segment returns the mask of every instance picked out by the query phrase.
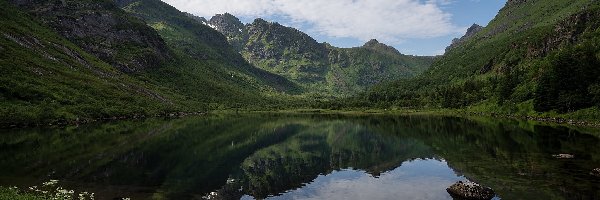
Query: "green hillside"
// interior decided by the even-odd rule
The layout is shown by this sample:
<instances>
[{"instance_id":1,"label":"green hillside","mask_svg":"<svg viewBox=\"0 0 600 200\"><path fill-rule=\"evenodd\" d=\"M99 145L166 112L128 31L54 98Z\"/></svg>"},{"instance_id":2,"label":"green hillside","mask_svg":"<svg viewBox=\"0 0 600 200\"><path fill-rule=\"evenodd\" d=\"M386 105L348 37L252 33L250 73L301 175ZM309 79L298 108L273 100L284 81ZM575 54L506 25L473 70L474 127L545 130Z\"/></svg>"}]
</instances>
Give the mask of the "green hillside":
<instances>
[{"instance_id":1,"label":"green hillside","mask_svg":"<svg viewBox=\"0 0 600 200\"><path fill-rule=\"evenodd\" d=\"M159 0L133 1L117 1L117 5L127 12L142 19L150 26L156 30L178 57L179 62L169 64L165 67L158 70L150 71L147 75L152 79L158 80L163 84L167 84L183 93L211 102L222 101L229 103L236 102L229 99L244 102L257 98L259 93L272 94L281 92L293 94L298 92L297 86L281 76L275 75L255 67L246 62L227 41L223 35L171 6ZM164 74L171 74L173 77L165 77ZM213 86L216 88L202 88L207 86ZM224 93L220 91L229 91L232 93Z\"/></svg>"},{"instance_id":2,"label":"green hillside","mask_svg":"<svg viewBox=\"0 0 600 200\"><path fill-rule=\"evenodd\" d=\"M136 80L119 71L115 68L83 50L78 46L60 36L54 31L8 3L0 0L0 27L0 68L2 72L0 79L0 119L1 123L20 122L48 122L54 119L73 120L80 118L96 118L135 114L144 115L177 109L174 103L178 101L180 97L159 87Z\"/></svg>"},{"instance_id":3,"label":"green hillside","mask_svg":"<svg viewBox=\"0 0 600 200\"><path fill-rule=\"evenodd\" d=\"M79 121L88 121L105 118L128 118L177 112L194 112L220 108L268 106L279 101L272 97L287 93L293 94L299 90L294 84L282 77L257 68L249 64L229 45L221 34L194 21L160 1L143 1L147 9L149 15L165 21L147 26L145 22L119 8L113 1L14 1L1 0L0 67L3 73L0 85L0 117L2 124L61 123Z\"/></svg>"},{"instance_id":4,"label":"green hillside","mask_svg":"<svg viewBox=\"0 0 600 200\"><path fill-rule=\"evenodd\" d=\"M594 106L599 104L600 50L599 5L597 1L580 0L576 1L548 1L532 0L524 1L510 0L488 26L456 47L452 48L432 65L424 74L414 79L399 81L390 84L380 85L355 99L353 106L378 104L383 107L396 106L401 107L466 108L470 110L514 114L537 114L541 112L564 113L579 112L572 115L596 116Z\"/></svg>"},{"instance_id":5,"label":"green hillside","mask_svg":"<svg viewBox=\"0 0 600 200\"><path fill-rule=\"evenodd\" d=\"M287 27L275 22L268 22L260 18L249 24L244 25L240 20L231 14L217 14L208 21L209 25L225 35L230 43L252 64L270 72L281 75L302 86L309 96L326 97L348 97L364 91L373 85L400 79L413 77L419 74L429 67L433 61L433 57L424 57L403 55L392 47L380 43L376 40L371 40L362 47L352 48L338 48L325 43L319 43L307 34L293 28Z\"/></svg>"},{"instance_id":6,"label":"green hillside","mask_svg":"<svg viewBox=\"0 0 600 200\"><path fill-rule=\"evenodd\" d=\"M301 31L259 18L250 24L244 24L235 16L228 14L217 15L209 20L182 12L159 0L45 1L2 0L0 17L0 68L4 74L0 78L0 118L3 124L60 123L108 118L129 118L180 112L204 111L208 109L251 108L264 110L317 105L326 100L351 108L368 107L458 108L470 111L525 115L564 116L577 119L600 119L600 20L600 4L596 1L580 0L572 1L510 0L486 28L474 24L464 38L455 40L443 57L426 57L404 55L394 48L374 40L356 48L339 48L317 41Z\"/></svg>"}]
</instances>

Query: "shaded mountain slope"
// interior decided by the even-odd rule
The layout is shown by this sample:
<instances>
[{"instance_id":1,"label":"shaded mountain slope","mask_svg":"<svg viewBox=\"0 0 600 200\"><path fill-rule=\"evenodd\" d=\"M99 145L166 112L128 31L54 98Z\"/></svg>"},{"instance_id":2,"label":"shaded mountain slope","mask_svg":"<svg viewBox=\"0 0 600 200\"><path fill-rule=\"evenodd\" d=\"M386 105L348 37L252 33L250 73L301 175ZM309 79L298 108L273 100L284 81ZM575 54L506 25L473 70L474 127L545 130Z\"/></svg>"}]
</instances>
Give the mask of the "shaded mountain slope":
<instances>
[{"instance_id":1,"label":"shaded mountain slope","mask_svg":"<svg viewBox=\"0 0 600 200\"><path fill-rule=\"evenodd\" d=\"M146 26L144 22L128 15L117 7L111 0L93 1L88 0L74 1L43 1L9 0L14 4L24 9L63 36L95 56L125 72L133 72L152 67L158 67L161 63L170 60L172 55L164 42L156 32Z\"/></svg>"},{"instance_id":2,"label":"shaded mountain slope","mask_svg":"<svg viewBox=\"0 0 600 200\"><path fill-rule=\"evenodd\" d=\"M73 120L89 118L98 118L136 114L144 115L162 112L167 112L177 108L174 104L178 99L177 95L161 90L156 87L136 80L124 74L105 62L88 53L75 44L63 38L50 28L41 24L5 1L0 1L0 21L2 29L0 33L0 68L2 72L0 79L0 118L2 123L21 122L50 122L57 118L64 120Z\"/></svg>"},{"instance_id":3,"label":"shaded mountain slope","mask_svg":"<svg viewBox=\"0 0 600 200\"><path fill-rule=\"evenodd\" d=\"M0 116L2 124L88 121L100 118L126 118L185 111L201 111L218 108L267 106L280 101L270 96L278 96L285 92L292 93L298 91L297 86L284 78L254 67L246 62L227 42L221 34L203 25L160 1L144 1L158 16L169 20L177 30L160 28L160 23L153 23L153 27L147 26L144 21L123 11L112 1L55 1L1 0L2 8L0 38L0 65L2 72L0 90ZM183 36L175 39L168 34ZM172 12L158 12L164 10Z\"/></svg>"},{"instance_id":4,"label":"shaded mountain slope","mask_svg":"<svg viewBox=\"0 0 600 200\"><path fill-rule=\"evenodd\" d=\"M227 75L227 80L219 80L217 81L228 82L232 90L238 89L245 90L258 90L269 93L282 92L294 93L298 91L297 86L281 76L275 75L255 67L246 62L232 46L227 41L223 35L204 24L201 18L190 18L188 14L181 12L173 7L159 0L147 0L143 1L117 1L117 4L124 10L142 19L157 31L171 48L175 50L186 63L182 65L177 65L177 69L172 69L177 73L181 73L182 76L190 76L189 79L198 79L213 78L216 76L206 77L201 73L193 73L198 70L209 71L214 71L214 73ZM187 88L188 93L196 93L195 88ZM173 87L180 86L182 84L177 84ZM165 73L162 72L158 75L160 76ZM195 78L193 74L199 74Z\"/></svg>"}]
</instances>

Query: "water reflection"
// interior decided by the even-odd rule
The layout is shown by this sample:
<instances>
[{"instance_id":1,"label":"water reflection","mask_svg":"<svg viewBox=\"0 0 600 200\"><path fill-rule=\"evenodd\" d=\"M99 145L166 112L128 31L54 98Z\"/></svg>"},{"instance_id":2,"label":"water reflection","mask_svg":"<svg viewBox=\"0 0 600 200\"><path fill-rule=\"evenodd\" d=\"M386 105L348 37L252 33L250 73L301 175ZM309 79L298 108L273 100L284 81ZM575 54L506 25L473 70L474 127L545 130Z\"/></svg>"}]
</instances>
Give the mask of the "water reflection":
<instances>
[{"instance_id":1,"label":"water reflection","mask_svg":"<svg viewBox=\"0 0 600 200\"><path fill-rule=\"evenodd\" d=\"M589 174L590 170L600 166L600 141L598 137L562 127L541 126L522 122L423 116L402 117L398 116L346 117L340 116L239 115L202 117L173 120L160 120L132 121L48 130L5 130L0 140L0 184L25 186L37 184L50 178L64 180L70 186L97 193L99 198L130 197L137 199L199 199L204 198L227 199L251 198L296 199L385 199L394 198L417 199L451 199L444 189L458 180L470 179L494 188L501 199L519 199L526 195L530 199L597 199L600 195L600 180ZM559 160L550 156L559 153L575 154L575 159Z\"/></svg>"},{"instance_id":2,"label":"water reflection","mask_svg":"<svg viewBox=\"0 0 600 200\"><path fill-rule=\"evenodd\" d=\"M449 194L444 190L449 186L460 180L466 180L463 178L457 177L444 161L429 159L423 160L420 159L412 161L408 161L404 163L399 167L391 171L383 173L378 178L359 170L349 170L335 171L327 175L320 175L312 182L300 189L289 191L282 195L270 198L271 199L451 199ZM246 196L242 199L253 199L249 196Z\"/></svg>"}]
</instances>

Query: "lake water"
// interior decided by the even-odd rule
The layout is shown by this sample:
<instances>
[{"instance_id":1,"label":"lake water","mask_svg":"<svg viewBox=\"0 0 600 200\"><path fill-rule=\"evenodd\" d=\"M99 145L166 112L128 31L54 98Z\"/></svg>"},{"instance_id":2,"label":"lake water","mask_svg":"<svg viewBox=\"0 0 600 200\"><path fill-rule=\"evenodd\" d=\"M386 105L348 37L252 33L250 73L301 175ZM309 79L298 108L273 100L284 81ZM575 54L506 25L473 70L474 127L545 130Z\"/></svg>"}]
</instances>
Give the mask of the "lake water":
<instances>
[{"instance_id":1,"label":"lake water","mask_svg":"<svg viewBox=\"0 0 600 200\"><path fill-rule=\"evenodd\" d=\"M62 187L96 193L97 199L111 199L125 197L136 199L403 199L453 199L446 191L447 187L460 180L470 180L493 188L498 195L496 199L600 199L600 179L590 174L592 169L600 167L600 141L597 130L578 130L557 126L548 126L519 121L478 118L469 119L450 117L424 116L349 116L327 115L254 115L246 114L197 117L171 120L153 119L138 121L126 121L52 129L1 130L0 143L0 186L17 186L24 188L56 178ZM574 154L575 159L556 159L552 155L562 153Z\"/></svg>"}]
</instances>

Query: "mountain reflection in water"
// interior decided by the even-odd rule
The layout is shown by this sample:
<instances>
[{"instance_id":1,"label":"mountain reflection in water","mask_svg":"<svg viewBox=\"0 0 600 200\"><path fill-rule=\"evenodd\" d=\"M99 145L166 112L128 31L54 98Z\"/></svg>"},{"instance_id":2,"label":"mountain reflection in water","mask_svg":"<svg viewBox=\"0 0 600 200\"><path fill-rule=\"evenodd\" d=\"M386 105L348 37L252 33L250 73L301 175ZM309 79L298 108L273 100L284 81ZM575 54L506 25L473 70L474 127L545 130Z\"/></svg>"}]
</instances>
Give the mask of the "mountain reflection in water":
<instances>
[{"instance_id":1,"label":"mountain reflection in water","mask_svg":"<svg viewBox=\"0 0 600 200\"><path fill-rule=\"evenodd\" d=\"M398 199L451 199L445 189L456 181L469 179L493 188L501 199L586 199L597 199L600 195L600 180L588 172L600 166L600 141L595 130L586 130L589 134L563 127L551 127L510 120L469 119L433 116L386 116L354 117L331 115L249 115L231 115L165 120L128 121L54 129L5 130L0 140L0 186L16 185L23 187L38 184L48 179L59 179L67 187L96 193L98 198L131 197L135 199L199 199L203 198L224 199ZM575 154L575 159L556 159L551 156L560 153Z\"/></svg>"}]
</instances>

